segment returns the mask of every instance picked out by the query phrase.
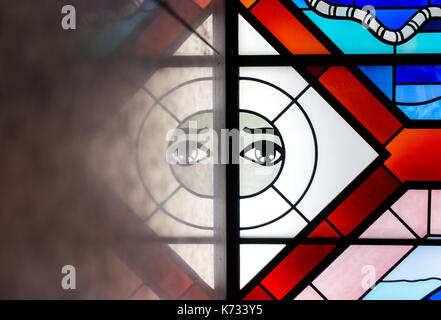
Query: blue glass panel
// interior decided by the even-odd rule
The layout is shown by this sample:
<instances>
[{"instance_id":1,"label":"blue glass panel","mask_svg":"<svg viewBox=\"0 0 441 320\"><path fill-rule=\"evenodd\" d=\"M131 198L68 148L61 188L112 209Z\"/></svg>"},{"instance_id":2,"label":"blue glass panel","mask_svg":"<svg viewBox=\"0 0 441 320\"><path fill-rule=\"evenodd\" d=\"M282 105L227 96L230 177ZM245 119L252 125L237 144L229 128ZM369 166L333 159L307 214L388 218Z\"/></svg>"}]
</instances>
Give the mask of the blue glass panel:
<instances>
[{"instance_id":1,"label":"blue glass panel","mask_svg":"<svg viewBox=\"0 0 441 320\"><path fill-rule=\"evenodd\" d=\"M412 53L416 54L427 53L441 53L441 33L418 33L415 37L411 39L407 42L401 45L397 46L397 53Z\"/></svg>"},{"instance_id":2,"label":"blue glass panel","mask_svg":"<svg viewBox=\"0 0 441 320\"><path fill-rule=\"evenodd\" d=\"M397 299L422 299L436 289L441 286L441 247L437 246L419 246L414 250L389 273L364 299L368 300Z\"/></svg>"},{"instance_id":3,"label":"blue glass panel","mask_svg":"<svg viewBox=\"0 0 441 320\"><path fill-rule=\"evenodd\" d=\"M393 46L379 40L363 27L360 23L343 19L336 19L329 17L314 16L309 10L303 11L345 54L386 54L393 53ZM331 3L361 7L368 5L375 7L378 19L389 29L398 30L410 20L420 9L429 6L429 0L356 0L352 3L346 0L332 0ZM416 35L409 40L401 44L396 46L396 54L426 54L441 53L441 20L432 20L425 25L425 29L420 30ZM307 7L303 0L291 0L302 8ZM431 5L441 5L441 0L438 0L430 2ZM433 32L424 32L424 30L429 31Z\"/></svg>"},{"instance_id":4,"label":"blue glass panel","mask_svg":"<svg viewBox=\"0 0 441 320\"><path fill-rule=\"evenodd\" d=\"M396 101L398 104L403 103L419 103L424 104L431 100L436 99L441 97L441 85L398 85L396 88Z\"/></svg>"},{"instance_id":5,"label":"blue glass panel","mask_svg":"<svg viewBox=\"0 0 441 320\"><path fill-rule=\"evenodd\" d=\"M406 106L398 105L399 108L405 113L407 117L413 120L441 120L441 101L437 101L429 104L420 105L416 106Z\"/></svg>"},{"instance_id":6,"label":"blue glass panel","mask_svg":"<svg viewBox=\"0 0 441 320\"><path fill-rule=\"evenodd\" d=\"M385 9L378 9L375 13L379 21L381 21L384 25L390 29L400 29L419 9L401 9L397 10Z\"/></svg>"},{"instance_id":7,"label":"blue glass panel","mask_svg":"<svg viewBox=\"0 0 441 320\"><path fill-rule=\"evenodd\" d=\"M302 8L308 8L308 7L304 0L292 0L297 7Z\"/></svg>"},{"instance_id":8,"label":"blue glass panel","mask_svg":"<svg viewBox=\"0 0 441 320\"><path fill-rule=\"evenodd\" d=\"M428 300L441 300L441 290L439 291L438 291L428 298Z\"/></svg>"},{"instance_id":9,"label":"blue glass panel","mask_svg":"<svg viewBox=\"0 0 441 320\"><path fill-rule=\"evenodd\" d=\"M373 82L392 100L393 86L393 70L392 66L361 66L360 68L370 79Z\"/></svg>"},{"instance_id":10,"label":"blue glass panel","mask_svg":"<svg viewBox=\"0 0 441 320\"><path fill-rule=\"evenodd\" d=\"M399 83L441 83L441 66L426 66L397 66L396 73L396 82Z\"/></svg>"},{"instance_id":11,"label":"blue glass panel","mask_svg":"<svg viewBox=\"0 0 441 320\"><path fill-rule=\"evenodd\" d=\"M428 5L429 0L355 0L356 6L364 7L363 6L369 5L380 8L381 7L422 7Z\"/></svg>"},{"instance_id":12,"label":"blue glass panel","mask_svg":"<svg viewBox=\"0 0 441 320\"><path fill-rule=\"evenodd\" d=\"M335 4L344 5L353 5L353 0L327 0L327 2Z\"/></svg>"},{"instance_id":13,"label":"blue glass panel","mask_svg":"<svg viewBox=\"0 0 441 320\"><path fill-rule=\"evenodd\" d=\"M422 30L425 31L441 31L441 20L432 20L430 21L422 27Z\"/></svg>"},{"instance_id":14,"label":"blue glass panel","mask_svg":"<svg viewBox=\"0 0 441 320\"><path fill-rule=\"evenodd\" d=\"M383 280L410 280L425 279L433 277L439 278L441 279L441 246L419 246L414 250L391 272Z\"/></svg>"},{"instance_id":15,"label":"blue glass panel","mask_svg":"<svg viewBox=\"0 0 441 320\"><path fill-rule=\"evenodd\" d=\"M416 282L381 282L370 292L362 300L420 300L424 298L428 294L440 286L441 282L440 280L426 280L428 281Z\"/></svg>"},{"instance_id":16,"label":"blue glass panel","mask_svg":"<svg viewBox=\"0 0 441 320\"><path fill-rule=\"evenodd\" d=\"M356 22L351 21L337 20L324 18L306 9L305 14L335 43L345 54L361 54L365 53L370 54L393 54L393 47L378 40L367 30L363 28L363 26ZM355 38L358 41L354 41Z\"/></svg>"}]
</instances>

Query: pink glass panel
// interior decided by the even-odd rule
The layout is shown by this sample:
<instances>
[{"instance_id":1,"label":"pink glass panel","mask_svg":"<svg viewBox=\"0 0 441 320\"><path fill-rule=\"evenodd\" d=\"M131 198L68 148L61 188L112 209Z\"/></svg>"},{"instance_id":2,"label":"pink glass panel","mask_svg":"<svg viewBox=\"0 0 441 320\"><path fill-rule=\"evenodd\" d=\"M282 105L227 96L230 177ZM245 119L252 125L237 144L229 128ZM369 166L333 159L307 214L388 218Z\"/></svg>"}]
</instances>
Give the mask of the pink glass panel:
<instances>
[{"instance_id":1,"label":"pink glass panel","mask_svg":"<svg viewBox=\"0 0 441 320\"><path fill-rule=\"evenodd\" d=\"M441 190L433 190L432 192L431 209L431 234L436 235L441 235Z\"/></svg>"},{"instance_id":2,"label":"pink glass panel","mask_svg":"<svg viewBox=\"0 0 441 320\"><path fill-rule=\"evenodd\" d=\"M323 300L323 298L310 286L309 286L303 290L294 300Z\"/></svg>"},{"instance_id":3,"label":"pink glass panel","mask_svg":"<svg viewBox=\"0 0 441 320\"><path fill-rule=\"evenodd\" d=\"M369 280L377 281L386 272L402 257L411 249L411 246L389 246L355 245L350 247L345 251L321 274L313 281L314 286L324 295L331 300L352 300L360 298L369 288L374 282Z\"/></svg>"},{"instance_id":4,"label":"pink glass panel","mask_svg":"<svg viewBox=\"0 0 441 320\"><path fill-rule=\"evenodd\" d=\"M428 213L428 190L409 190L391 207L420 237L424 237L427 233Z\"/></svg>"},{"instance_id":5,"label":"pink glass panel","mask_svg":"<svg viewBox=\"0 0 441 320\"><path fill-rule=\"evenodd\" d=\"M388 210L378 218L359 238L372 239L411 239L416 237Z\"/></svg>"}]
</instances>

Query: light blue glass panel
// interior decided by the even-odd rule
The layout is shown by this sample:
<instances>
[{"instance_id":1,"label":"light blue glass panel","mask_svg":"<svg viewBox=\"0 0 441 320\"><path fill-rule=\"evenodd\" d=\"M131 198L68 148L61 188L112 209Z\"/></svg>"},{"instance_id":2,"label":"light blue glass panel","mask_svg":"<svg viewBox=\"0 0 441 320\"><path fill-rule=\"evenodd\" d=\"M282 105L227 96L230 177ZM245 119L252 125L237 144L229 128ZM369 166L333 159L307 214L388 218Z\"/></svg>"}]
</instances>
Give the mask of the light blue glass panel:
<instances>
[{"instance_id":1,"label":"light blue glass panel","mask_svg":"<svg viewBox=\"0 0 441 320\"><path fill-rule=\"evenodd\" d=\"M441 278L441 247L437 246L419 246L406 257L384 280L400 280L405 279L409 280L422 279L433 277Z\"/></svg>"},{"instance_id":2,"label":"light blue glass panel","mask_svg":"<svg viewBox=\"0 0 441 320\"><path fill-rule=\"evenodd\" d=\"M425 281L417 282L382 282L377 285L372 291L363 298L363 300L420 300L437 288L441 285L441 281L433 279Z\"/></svg>"},{"instance_id":3,"label":"light blue glass panel","mask_svg":"<svg viewBox=\"0 0 441 320\"><path fill-rule=\"evenodd\" d=\"M297 7L302 8L308 8L308 6L305 2L304 0L292 0Z\"/></svg>"},{"instance_id":4,"label":"light blue glass panel","mask_svg":"<svg viewBox=\"0 0 441 320\"><path fill-rule=\"evenodd\" d=\"M423 105L413 106L409 106L397 105L406 115L409 118L415 120L441 120L441 101L437 101L432 103Z\"/></svg>"},{"instance_id":5,"label":"light blue glass panel","mask_svg":"<svg viewBox=\"0 0 441 320\"><path fill-rule=\"evenodd\" d=\"M431 100L441 97L441 85L398 85L396 88L396 103L426 103Z\"/></svg>"},{"instance_id":6,"label":"light blue glass panel","mask_svg":"<svg viewBox=\"0 0 441 320\"><path fill-rule=\"evenodd\" d=\"M306 10L305 13L334 43L346 54L393 54L393 47L378 40L367 30L363 28L363 26L356 22L341 20L335 20L321 17L310 10Z\"/></svg>"},{"instance_id":7,"label":"light blue glass panel","mask_svg":"<svg viewBox=\"0 0 441 320\"><path fill-rule=\"evenodd\" d=\"M407 42L401 45L397 46L397 53L410 53L414 54L435 53L441 53L441 33L419 33Z\"/></svg>"},{"instance_id":8,"label":"light blue glass panel","mask_svg":"<svg viewBox=\"0 0 441 320\"><path fill-rule=\"evenodd\" d=\"M437 246L420 246L414 250L385 277L364 299L369 300L396 299L421 299L430 293L441 285L441 247Z\"/></svg>"}]
</instances>

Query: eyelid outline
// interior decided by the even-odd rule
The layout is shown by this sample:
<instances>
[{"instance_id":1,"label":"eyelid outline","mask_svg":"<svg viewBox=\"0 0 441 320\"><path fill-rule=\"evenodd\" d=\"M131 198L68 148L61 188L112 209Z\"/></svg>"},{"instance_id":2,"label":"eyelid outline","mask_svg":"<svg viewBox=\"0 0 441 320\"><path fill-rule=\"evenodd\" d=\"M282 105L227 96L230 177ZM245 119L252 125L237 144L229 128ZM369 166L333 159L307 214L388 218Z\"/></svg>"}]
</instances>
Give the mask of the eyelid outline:
<instances>
[{"instance_id":1,"label":"eyelid outline","mask_svg":"<svg viewBox=\"0 0 441 320\"><path fill-rule=\"evenodd\" d=\"M202 159L199 160L192 163L187 163L183 164L178 162L174 165L182 166L183 167L188 166L192 166L198 164L202 161L211 157L211 150L207 147L204 145L200 143L195 141L185 140L186 141L181 141L176 144L175 147L177 144L177 149L175 149L173 153L178 150L179 150L179 146L182 144L188 145L191 143L195 143L196 147L196 149L200 149L206 153L208 155ZM188 158L188 154L187 152L187 156Z\"/></svg>"},{"instance_id":2,"label":"eyelid outline","mask_svg":"<svg viewBox=\"0 0 441 320\"><path fill-rule=\"evenodd\" d=\"M242 129L245 133L252 134L266 134L273 135L279 137L279 136L274 128L270 127L258 128L253 128L245 127Z\"/></svg>"},{"instance_id":3,"label":"eyelid outline","mask_svg":"<svg viewBox=\"0 0 441 320\"><path fill-rule=\"evenodd\" d=\"M240 152L240 156L244 158L260 165L262 165L262 164L246 156L246 153L251 150L254 149L256 144L261 143L271 143L275 146L274 150L279 152L281 156L273 163L269 165L264 165L267 166L274 166L280 162L284 159L284 151L282 147L278 144L272 141L268 140L261 140L259 141L255 141L251 143L247 146Z\"/></svg>"}]
</instances>

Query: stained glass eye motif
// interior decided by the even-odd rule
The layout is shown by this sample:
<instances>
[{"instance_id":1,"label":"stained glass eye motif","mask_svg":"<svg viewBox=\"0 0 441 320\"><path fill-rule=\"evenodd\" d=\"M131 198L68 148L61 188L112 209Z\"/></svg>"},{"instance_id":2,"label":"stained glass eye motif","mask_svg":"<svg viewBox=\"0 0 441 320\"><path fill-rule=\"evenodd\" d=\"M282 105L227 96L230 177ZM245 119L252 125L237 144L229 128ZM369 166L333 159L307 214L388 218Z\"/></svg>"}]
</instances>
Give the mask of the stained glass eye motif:
<instances>
[{"instance_id":1,"label":"stained glass eye motif","mask_svg":"<svg viewBox=\"0 0 441 320\"><path fill-rule=\"evenodd\" d=\"M241 236L246 237L293 237L299 232L357 175L365 169L367 165L377 157L377 153L368 145L362 139L303 78L300 74L290 67L248 67L240 69L240 127L248 136L251 128L267 128L277 133L271 137L276 145L272 156L277 157L273 165L263 166L253 159L242 158L240 169L241 212L240 216ZM244 143L244 151L250 148Z\"/></svg>"},{"instance_id":2,"label":"stained glass eye motif","mask_svg":"<svg viewBox=\"0 0 441 320\"><path fill-rule=\"evenodd\" d=\"M277 128L261 115L248 111L241 111L240 114L240 168L241 178L240 193L241 197L253 197L266 190L276 180L283 168L285 153L283 140Z\"/></svg>"}]
</instances>

